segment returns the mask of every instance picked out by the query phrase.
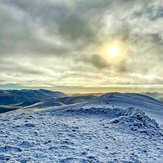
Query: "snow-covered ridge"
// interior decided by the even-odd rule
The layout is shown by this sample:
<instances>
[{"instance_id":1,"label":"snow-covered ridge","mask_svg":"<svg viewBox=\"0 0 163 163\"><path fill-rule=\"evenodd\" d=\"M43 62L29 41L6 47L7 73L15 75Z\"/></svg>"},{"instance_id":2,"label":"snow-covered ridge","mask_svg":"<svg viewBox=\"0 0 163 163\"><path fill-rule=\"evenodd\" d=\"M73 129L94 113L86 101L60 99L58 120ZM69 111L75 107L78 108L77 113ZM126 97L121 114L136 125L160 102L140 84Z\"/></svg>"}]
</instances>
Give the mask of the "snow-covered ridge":
<instances>
[{"instance_id":1,"label":"snow-covered ridge","mask_svg":"<svg viewBox=\"0 0 163 163\"><path fill-rule=\"evenodd\" d=\"M139 109L146 113L150 118L157 119L158 122L162 124L163 124L163 103L157 100L147 96L135 93L108 93L99 97L84 104L83 107L87 107L85 108L92 107L108 107L112 108L116 107L119 108L123 108L134 107L135 109Z\"/></svg>"},{"instance_id":2,"label":"snow-covered ridge","mask_svg":"<svg viewBox=\"0 0 163 163\"><path fill-rule=\"evenodd\" d=\"M153 106L160 108L160 107L163 108L163 103L157 100L147 96L139 94L133 93L107 93L87 103L87 105L95 104L98 105L110 105L114 104L116 105L120 104L121 106L122 107L128 105L132 105L142 107L149 107L147 108L152 109L152 105Z\"/></svg>"},{"instance_id":3,"label":"snow-covered ridge","mask_svg":"<svg viewBox=\"0 0 163 163\"><path fill-rule=\"evenodd\" d=\"M68 108L76 109L79 108L92 108L90 107L99 108L122 108L122 109L131 107L141 110L146 113L146 115L153 119L156 119L159 123L163 125L163 103L157 100L147 96L135 93L107 93L88 102L81 103L77 104L58 107L53 109L47 110L45 111L53 111L60 110Z\"/></svg>"},{"instance_id":4,"label":"snow-covered ridge","mask_svg":"<svg viewBox=\"0 0 163 163\"><path fill-rule=\"evenodd\" d=\"M137 104L140 95L130 95L133 97L122 97L126 94L107 94L89 102L87 102L65 106L56 107L42 111L25 113L6 113L0 114L0 163L12 162L17 163L26 163L30 162L43 163L53 162L60 163L116 163L155 163L153 162L162 163L163 157L162 158L163 149L163 135L162 129L157 122L146 115L145 109L151 111L155 109L161 114L161 106L159 102L152 99L141 96L141 100L147 105L152 103L153 109L149 107L140 107L140 102ZM125 103L124 98L126 101L134 100L125 104ZM107 100L112 99L112 103ZM121 107L117 106L122 103ZM133 96L136 96L135 101Z\"/></svg>"}]
</instances>

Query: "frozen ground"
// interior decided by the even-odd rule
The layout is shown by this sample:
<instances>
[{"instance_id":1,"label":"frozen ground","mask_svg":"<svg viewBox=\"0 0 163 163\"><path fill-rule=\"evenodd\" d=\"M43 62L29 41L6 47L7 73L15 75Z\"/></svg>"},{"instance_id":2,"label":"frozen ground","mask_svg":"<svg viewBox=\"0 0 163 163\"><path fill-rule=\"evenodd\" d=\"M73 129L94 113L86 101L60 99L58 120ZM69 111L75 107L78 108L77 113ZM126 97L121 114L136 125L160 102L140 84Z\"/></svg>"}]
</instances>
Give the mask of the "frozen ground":
<instances>
[{"instance_id":1,"label":"frozen ground","mask_svg":"<svg viewBox=\"0 0 163 163\"><path fill-rule=\"evenodd\" d=\"M156 122L145 115L143 112L131 107L126 109L114 108L82 108L82 106L78 104L79 105L73 105L69 107L61 107L57 109L52 109L47 111L26 113L6 113L0 114L0 163L12 162L15 163L19 162L24 163L30 162L43 163L85 163L117 163L163 163L163 138L162 131Z\"/></svg>"}]
</instances>

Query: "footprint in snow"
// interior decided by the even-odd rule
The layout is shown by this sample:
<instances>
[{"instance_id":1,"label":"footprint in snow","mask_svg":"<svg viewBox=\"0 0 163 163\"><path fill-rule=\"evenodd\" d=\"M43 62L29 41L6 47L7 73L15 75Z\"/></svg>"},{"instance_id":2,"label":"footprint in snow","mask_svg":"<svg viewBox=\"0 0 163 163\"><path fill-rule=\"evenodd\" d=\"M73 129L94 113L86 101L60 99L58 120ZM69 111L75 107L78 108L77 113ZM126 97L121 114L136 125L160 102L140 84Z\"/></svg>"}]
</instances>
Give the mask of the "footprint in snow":
<instances>
[{"instance_id":1,"label":"footprint in snow","mask_svg":"<svg viewBox=\"0 0 163 163\"><path fill-rule=\"evenodd\" d=\"M60 150L58 149L67 150L74 150L76 149L68 146L55 146L53 147L49 147L48 150Z\"/></svg>"},{"instance_id":2,"label":"footprint in snow","mask_svg":"<svg viewBox=\"0 0 163 163\"><path fill-rule=\"evenodd\" d=\"M6 162L6 161L10 160L11 156L2 154L1 156L0 154L0 160L2 160Z\"/></svg>"},{"instance_id":3,"label":"footprint in snow","mask_svg":"<svg viewBox=\"0 0 163 163\"><path fill-rule=\"evenodd\" d=\"M23 126L27 127L35 127L35 125L33 124L28 123Z\"/></svg>"},{"instance_id":4,"label":"footprint in snow","mask_svg":"<svg viewBox=\"0 0 163 163\"><path fill-rule=\"evenodd\" d=\"M34 146L35 145L27 141L24 141L19 145L24 148L29 148Z\"/></svg>"},{"instance_id":5,"label":"footprint in snow","mask_svg":"<svg viewBox=\"0 0 163 163\"><path fill-rule=\"evenodd\" d=\"M65 158L61 160L60 159L60 163L89 163L89 161L85 159L81 158Z\"/></svg>"},{"instance_id":6,"label":"footprint in snow","mask_svg":"<svg viewBox=\"0 0 163 163\"><path fill-rule=\"evenodd\" d=\"M68 146L61 146L58 148L67 150L69 149L70 150L74 150L76 149Z\"/></svg>"}]
</instances>

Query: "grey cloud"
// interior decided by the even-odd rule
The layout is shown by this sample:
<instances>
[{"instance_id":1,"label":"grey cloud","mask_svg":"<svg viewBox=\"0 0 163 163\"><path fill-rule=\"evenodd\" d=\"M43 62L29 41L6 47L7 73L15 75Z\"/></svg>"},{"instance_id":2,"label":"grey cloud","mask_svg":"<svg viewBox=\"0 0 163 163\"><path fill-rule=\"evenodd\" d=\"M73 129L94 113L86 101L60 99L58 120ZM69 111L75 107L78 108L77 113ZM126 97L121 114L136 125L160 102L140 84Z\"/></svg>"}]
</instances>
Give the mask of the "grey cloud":
<instances>
[{"instance_id":1,"label":"grey cloud","mask_svg":"<svg viewBox=\"0 0 163 163\"><path fill-rule=\"evenodd\" d=\"M32 64L19 63L18 61L12 60L5 60L1 59L0 62L0 72L2 73L6 72L5 73L10 75L13 76L19 76L21 77L29 75L32 76L32 75L35 76L53 76L45 69L36 65Z\"/></svg>"},{"instance_id":2,"label":"grey cloud","mask_svg":"<svg viewBox=\"0 0 163 163\"><path fill-rule=\"evenodd\" d=\"M91 22L89 21L87 13L91 11L89 10L96 9L100 9L109 6L112 2L112 0L88 1L74 1L74 5L72 6L61 1L46 1L39 0L30 2L26 0L25 1L15 0L3 0L2 2L7 5L10 6L17 8L17 10L21 10L25 14L30 17L32 22L40 24L49 34L50 35L54 35L58 34L68 41L72 42L76 45L76 49L80 48L80 49L85 47L89 43L94 42L98 39L96 36L98 31L103 26L100 22L101 17L99 17L97 21L92 21L94 17L94 15L90 15L91 17ZM97 15L99 14L98 10L95 14Z\"/></svg>"},{"instance_id":3,"label":"grey cloud","mask_svg":"<svg viewBox=\"0 0 163 163\"><path fill-rule=\"evenodd\" d=\"M118 67L114 69L118 69L116 70L121 73L125 73L128 72L128 67L126 62L124 61L121 62L121 63L116 66Z\"/></svg>"},{"instance_id":4,"label":"grey cloud","mask_svg":"<svg viewBox=\"0 0 163 163\"><path fill-rule=\"evenodd\" d=\"M155 21L156 19L163 18L163 6L158 6L156 9L156 7L152 5L147 7L142 11L141 11L134 13L138 16L147 16L150 20Z\"/></svg>"},{"instance_id":5,"label":"grey cloud","mask_svg":"<svg viewBox=\"0 0 163 163\"><path fill-rule=\"evenodd\" d=\"M94 54L96 55L92 55L90 59L89 57L89 59L84 61L88 62L87 61L94 65L96 67L100 69L107 68L111 67L110 66L107 62L98 55Z\"/></svg>"},{"instance_id":6,"label":"grey cloud","mask_svg":"<svg viewBox=\"0 0 163 163\"><path fill-rule=\"evenodd\" d=\"M162 40L159 33L154 33L150 35L152 36L150 37L152 37L154 41L159 42L163 41Z\"/></svg>"},{"instance_id":7,"label":"grey cloud","mask_svg":"<svg viewBox=\"0 0 163 163\"><path fill-rule=\"evenodd\" d=\"M32 54L45 55L49 54L56 55L60 55L68 52L71 48L71 47L62 46L58 45L52 45L44 41L37 38L36 39L35 33L37 32L37 28L34 27L33 23L35 23L38 21L33 21L26 12L23 11L19 12L21 8L19 8L9 11L14 7L10 4L17 4L21 5L18 7L24 7L24 8L30 4L32 7L32 4L31 4L26 1L18 1L14 0L16 1L4 1L5 5L1 3L0 8L0 19L1 23L0 30L0 37L1 35L0 42L0 55L7 55L24 54L28 55L34 53ZM13 15L13 12L18 12L15 14L19 17L19 15L24 15L23 18L17 18ZM49 14L49 18L45 19L45 20L49 20L51 18ZM42 12L40 9L40 13ZM37 5L37 3L34 4Z\"/></svg>"},{"instance_id":8,"label":"grey cloud","mask_svg":"<svg viewBox=\"0 0 163 163\"><path fill-rule=\"evenodd\" d=\"M51 34L55 34L53 32L54 24L56 24L58 26L60 34L66 35L70 35L73 37L79 36L79 32L81 32L85 26L86 22L86 21L83 17L82 19L82 15L78 14L78 11L73 11L73 9L69 7L60 1L55 1L57 2L53 3L49 1L46 2L41 0L33 1L31 2L33 3L29 3L29 1L12 0L13 1L4 1L4 3L6 3L10 5L15 6L19 9L17 10L21 10L28 14L33 18L35 22L40 23L46 28L50 31ZM76 36L73 35L76 34Z\"/></svg>"},{"instance_id":9,"label":"grey cloud","mask_svg":"<svg viewBox=\"0 0 163 163\"><path fill-rule=\"evenodd\" d=\"M106 69L110 68L110 64L99 55L98 54L94 54L92 55L82 55L79 57L75 58L75 61L80 62L82 62L85 66L90 65L98 69Z\"/></svg>"}]
</instances>

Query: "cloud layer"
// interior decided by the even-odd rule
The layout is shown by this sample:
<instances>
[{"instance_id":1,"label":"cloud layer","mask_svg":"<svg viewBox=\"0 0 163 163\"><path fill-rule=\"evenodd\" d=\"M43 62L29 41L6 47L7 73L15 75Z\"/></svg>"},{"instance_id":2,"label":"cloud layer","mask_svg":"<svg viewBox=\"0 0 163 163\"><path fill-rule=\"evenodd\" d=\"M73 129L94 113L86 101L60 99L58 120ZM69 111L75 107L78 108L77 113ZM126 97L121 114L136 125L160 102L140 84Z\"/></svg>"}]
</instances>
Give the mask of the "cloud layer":
<instances>
[{"instance_id":1,"label":"cloud layer","mask_svg":"<svg viewBox=\"0 0 163 163\"><path fill-rule=\"evenodd\" d=\"M117 91L139 90L143 89L155 91L163 91L163 45L163 3L156 0L116 0L92 0L88 1L84 0L74 0L70 1L62 0L37 0L33 1L25 0L2 0L0 3L0 68L0 87L3 88L13 85L21 86L19 88L45 88L69 91L107 91L112 88ZM106 48L112 44L117 44L121 50L118 58L112 59L106 57Z\"/></svg>"}]
</instances>

